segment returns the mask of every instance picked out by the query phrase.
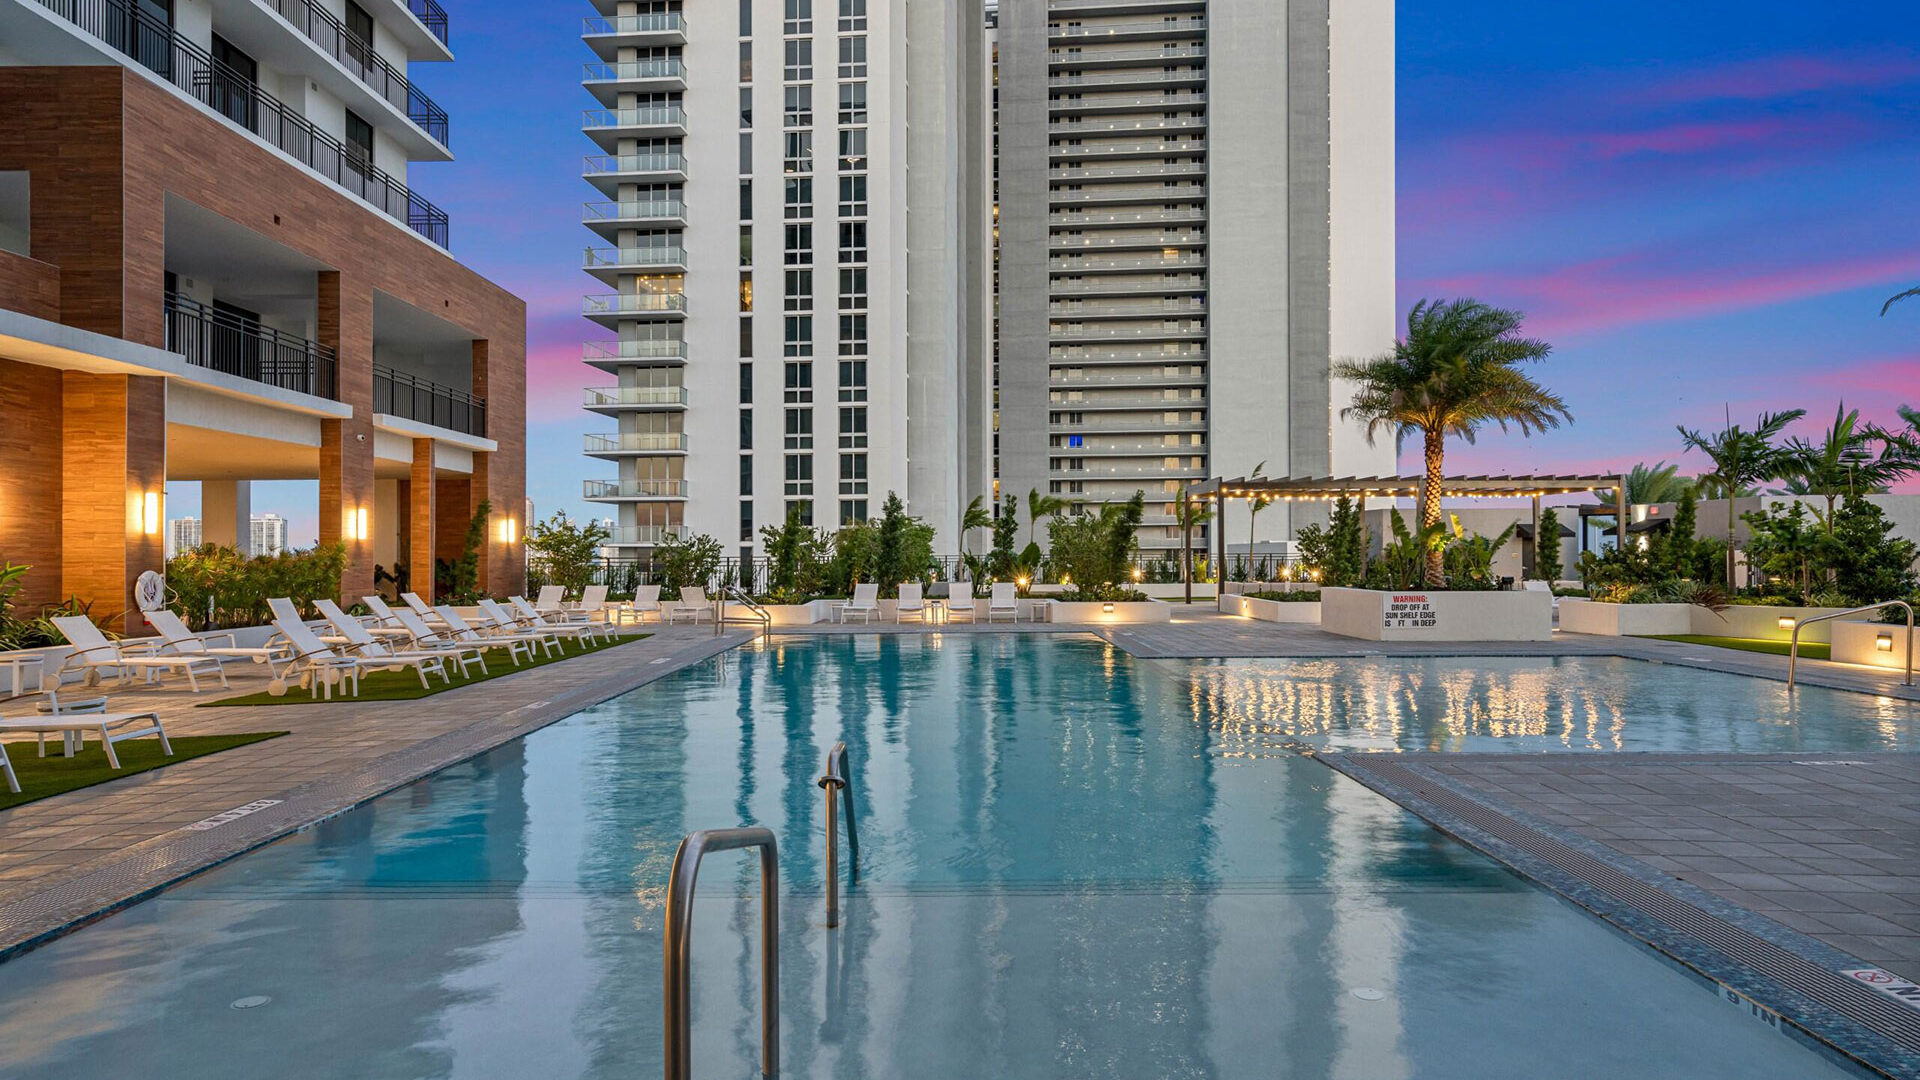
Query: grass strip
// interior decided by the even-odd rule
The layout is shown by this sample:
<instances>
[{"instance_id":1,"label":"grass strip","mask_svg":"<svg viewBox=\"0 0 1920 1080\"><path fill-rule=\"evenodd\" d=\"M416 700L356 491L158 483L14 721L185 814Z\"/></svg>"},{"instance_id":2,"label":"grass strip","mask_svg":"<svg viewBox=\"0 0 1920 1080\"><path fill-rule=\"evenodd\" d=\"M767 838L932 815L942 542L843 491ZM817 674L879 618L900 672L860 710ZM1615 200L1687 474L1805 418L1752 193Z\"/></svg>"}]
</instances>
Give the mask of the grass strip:
<instances>
[{"instance_id":1,"label":"grass strip","mask_svg":"<svg viewBox=\"0 0 1920 1080\"><path fill-rule=\"evenodd\" d=\"M262 692L200 703L202 707L265 706L323 703L346 704L420 699L518 672L529 670L637 641L652 635L641 633L620 636L610 641L602 640L588 646L578 642L562 642L562 652L556 656L547 655L543 648L536 647L534 661L514 665L508 647L495 647L484 652L486 672L462 675L458 664L449 659L446 665L451 684L429 674L429 686L423 688L416 670L410 667L397 671L368 671L360 679L360 693L356 698L343 686L337 685L332 699L316 698L297 685L289 685L286 695L278 697Z\"/></svg>"},{"instance_id":2,"label":"grass strip","mask_svg":"<svg viewBox=\"0 0 1920 1080\"><path fill-rule=\"evenodd\" d=\"M170 740L174 752L172 756L163 755L158 738L143 736L114 744L122 768L112 770L97 739L90 739L82 750L71 759L60 755L61 740L57 734L48 736L48 757L37 757L34 741L7 741L7 752L23 791L12 794L0 780L0 811L71 791L286 735L285 730L255 733L200 736L172 736Z\"/></svg>"},{"instance_id":3,"label":"grass strip","mask_svg":"<svg viewBox=\"0 0 1920 1080\"><path fill-rule=\"evenodd\" d=\"M1731 649L1750 652L1784 656L1789 654L1791 644L1787 641L1704 635L1645 635L1653 639ZM1831 660L1831 647L1829 643L1802 641L1799 647L1799 656L1812 660Z\"/></svg>"}]
</instances>

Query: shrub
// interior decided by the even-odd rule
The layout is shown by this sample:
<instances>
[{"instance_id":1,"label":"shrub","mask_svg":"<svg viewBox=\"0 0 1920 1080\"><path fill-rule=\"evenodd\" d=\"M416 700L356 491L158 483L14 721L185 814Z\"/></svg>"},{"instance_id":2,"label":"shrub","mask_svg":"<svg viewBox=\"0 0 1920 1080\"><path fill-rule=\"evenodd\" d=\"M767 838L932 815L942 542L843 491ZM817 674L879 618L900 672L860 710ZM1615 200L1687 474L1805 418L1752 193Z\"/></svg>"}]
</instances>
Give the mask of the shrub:
<instances>
[{"instance_id":1,"label":"shrub","mask_svg":"<svg viewBox=\"0 0 1920 1080\"><path fill-rule=\"evenodd\" d=\"M1535 567L1536 577L1549 583L1557 581L1563 572L1564 568L1561 552L1560 526L1556 509L1550 507L1542 509L1535 537Z\"/></svg>"},{"instance_id":2,"label":"shrub","mask_svg":"<svg viewBox=\"0 0 1920 1080\"><path fill-rule=\"evenodd\" d=\"M583 524L575 524L565 512L561 510L545 521L536 523L529 529L526 540L531 576L535 566L545 583L563 587L570 593L576 593L592 583L599 561L599 547L611 536L606 526L597 521L589 520Z\"/></svg>"},{"instance_id":3,"label":"shrub","mask_svg":"<svg viewBox=\"0 0 1920 1080\"><path fill-rule=\"evenodd\" d=\"M322 598L339 599L340 580L346 564L345 546L336 544L252 558L241 555L237 549L210 544L178 554L166 564L167 585L173 596L172 607L191 625L214 629L264 625L269 619L268 598L290 597L307 617L319 617L312 601Z\"/></svg>"},{"instance_id":4,"label":"shrub","mask_svg":"<svg viewBox=\"0 0 1920 1080\"><path fill-rule=\"evenodd\" d=\"M486 532L491 510L490 501L482 500L476 507L463 538L461 553L455 560L435 560L436 594L450 604L472 604L482 598L479 580L479 552L486 539Z\"/></svg>"},{"instance_id":5,"label":"shrub","mask_svg":"<svg viewBox=\"0 0 1920 1080\"><path fill-rule=\"evenodd\" d=\"M1309 590L1283 591L1263 591L1247 594L1249 598L1280 602L1321 602L1321 591L1317 589Z\"/></svg>"},{"instance_id":6,"label":"shrub","mask_svg":"<svg viewBox=\"0 0 1920 1080\"><path fill-rule=\"evenodd\" d=\"M1064 602L1096 602L1100 603L1147 602L1151 599L1143 592L1131 588L1110 583L1096 585L1085 585L1075 584L1061 593L1058 599Z\"/></svg>"},{"instance_id":7,"label":"shrub","mask_svg":"<svg viewBox=\"0 0 1920 1080\"><path fill-rule=\"evenodd\" d=\"M722 555L722 546L716 538L702 534L683 539L669 532L653 552L653 563L662 586L662 597L678 599L680 588L689 586L705 588L717 574Z\"/></svg>"},{"instance_id":8,"label":"shrub","mask_svg":"<svg viewBox=\"0 0 1920 1080\"><path fill-rule=\"evenodd\" d=\"M798 504L790 504L785 521L779 527L765 526L760 530L768 561L768 600L780 604L800 603L820 591L832 542L828 535L805 524Z\"/></svg>"},{"instance_id":9,"label":"shrub","mask_svg":"<svg viewBox=\"0 0 1920 1080\"><path fill-rule=\"evenodd\" d=\"M1135 535L1144 514L1144 493L1137 491L1125 504L1103 506L1097 514L1054 517L1048 524L1052 552L1047 559L1050 572L1056 578L1083 585L1111 584L1128 580L1135 552Z\"/></svg>"}]
</instances>

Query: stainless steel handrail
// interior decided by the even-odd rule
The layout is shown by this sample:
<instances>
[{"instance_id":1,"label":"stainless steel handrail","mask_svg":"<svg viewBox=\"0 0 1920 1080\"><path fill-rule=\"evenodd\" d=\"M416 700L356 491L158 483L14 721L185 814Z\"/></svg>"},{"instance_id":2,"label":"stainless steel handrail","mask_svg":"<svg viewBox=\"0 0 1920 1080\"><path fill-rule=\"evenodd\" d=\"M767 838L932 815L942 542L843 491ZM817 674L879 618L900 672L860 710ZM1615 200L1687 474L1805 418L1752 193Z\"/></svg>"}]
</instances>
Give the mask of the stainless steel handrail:
<instances>
[{"instance_id":1,"label":"stainless steel handrail","mask_svg":"<svg viewBox=\"0 0 1920 1080\"><path fill-rule=\"evenodd\" d=\"M720 636L726 621L726 604L729 599L747 608L761 628L761 637L770 634L772 619L770 612L756 602L743 590L736 586L728 586L722 592L716 605L715 636Z\"/></svg>"},{"instance_id":2,"label":"stainless steel handrail","mask_svg":"<svg viewBox=\"0 0 1920 1080\"><path fill-rule=\"evenodd\" d=\"M1880 611L1892 607L1904 609L1907 615L1907 641L1904 685L1913 686L1915 613L1911 604L1905 601L1895 600L1855 608L1802 620L1796 620L1790 642L1789 665L1787 684L1789 691L1794 687L1799 636L1802 629L1809 624L1837 619L1849 615Z\"/></svg>"},{"instance_id":3,"label":"stainless steel handrail","mask_svg":"<svg viewBox=\"0 0 1920 1080\"><path fill-rule=\"evenodd\" d=\"M839 926L838 835L838 812L836 794L844 804L849 853L849 881L858 881L858 848L857 829L849 771L846 764L846 744L839 741L827 755L825 771L817 783L825 792L827 929Z\"/></svg>"},{"instance_id":4,"label":"stainless steel handrail","mask_svg":"<svg viewBox=\"0 0 1920 1080\"><path fill-rule=\"evenodd\" d=\"M669 880L664 936L664 1035L666 1080L691 1080L691 1046L690 965L692 905L700 863L706 853L747 848L759 848L761 868L761 1001L762 1075L775 1078L779 1072L778 876L776 839L769 829L757 827L695 831L684 838L676 852Z\"/></svg>"}]
</instances>

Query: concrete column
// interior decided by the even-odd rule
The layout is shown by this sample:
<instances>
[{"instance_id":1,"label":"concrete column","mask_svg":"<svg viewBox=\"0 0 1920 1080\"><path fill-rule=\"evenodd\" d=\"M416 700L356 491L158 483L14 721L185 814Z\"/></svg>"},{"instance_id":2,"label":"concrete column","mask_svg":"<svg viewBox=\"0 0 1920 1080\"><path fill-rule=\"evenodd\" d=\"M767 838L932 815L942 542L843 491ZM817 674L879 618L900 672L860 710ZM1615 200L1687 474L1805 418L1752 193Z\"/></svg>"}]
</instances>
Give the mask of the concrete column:
<instances>
[{"instance_id":1,"label":"concrete column","mask_svg":"<svg viewBox=\"0 0 1920 1080\"><path fill-rule=\"evenodd\" d=\"M320 462L319 539L323 544L342 543L348 559L340 583L341 596L356 598L373 592L373 549L371 522L374 500L372 404L372 306L370 289L335 270L317 274L317 339L335 350L337 358L337 399L353 408L353 415L345 420L323 419ZM357 523L363 511L369 525L365 538L358 535Z\"/></svg>"},{"instance_id":2,"label":"concrete column","mask_svg":"<svg viewBox=\"0 0 1920 1080\"><path fill-rule=\"evenodd\" d=\"M251 483L247 481L202 481L202 542L235 548L244 556L251 556Z\"/></svg>"},{"instance_id":3,"label":"concrete column","mask_svg":"<svg viewBox=\"0 0 1920 1080\"><path fill-rule=\"evenodd\" d=\"M417 437L413 442L413 458L408 486L408 504L407 511L409 552L426 553L427 559L412 559L409 582L412 590L432 603L435 599L432 553L435 549L435 485L433 477L434 439ZM422 566L427 570L424 574L419 572Z\"/></svg>"},{"instance_id":4,"label":"concrete column","mask_svg":"<svg viewBox=\"0 0 1920 1080\"><path fill-rule=\"evenodd\" d=\"M525 474L525 347L517 342L501 343L479 338L472 342L472 392L488 402L488 427L485 434L499 445L498 453L475 452L466 514L470 518L483 498L490 503L493 520L481 549L480 587L499 597L525 591L524 522ZM513 541L506 540L499 525L510 517L515 523ZM508 414L509 402L518 410L517 416Z\"/></svg>"},{"instance_id":5,"label":"concrete column","mask_svg":"<svg viewBox=\"0 0 1920 1080\"><path fill-rule=\"evenodd\" d=\"M61 593L92 602L94 616L101 624L133 634L145 633L145 622L134 609L132 585L141 572L164 568L166 380L154 377L93 374L68 370L61 379L60 445L62 449L60 488Z\"/></svg>"}]
</instances>

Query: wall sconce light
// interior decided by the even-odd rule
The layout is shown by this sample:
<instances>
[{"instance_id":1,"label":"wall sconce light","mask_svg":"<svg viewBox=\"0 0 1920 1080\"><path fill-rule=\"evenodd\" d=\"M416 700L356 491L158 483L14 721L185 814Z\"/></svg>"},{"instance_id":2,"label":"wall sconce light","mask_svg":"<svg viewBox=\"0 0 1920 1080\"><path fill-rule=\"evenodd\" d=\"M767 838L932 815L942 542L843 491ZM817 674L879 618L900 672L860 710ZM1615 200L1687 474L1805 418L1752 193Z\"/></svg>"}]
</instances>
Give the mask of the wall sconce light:
<instances>
[{"instance_id":1,"label":"wall sconce light","mask_svg":"<svg viewBox=\"0 0 1920 1080\"><path fill-rule=\"evenodd\" d=\"M499 530L499 536L504 543L511 544L516 542L518 535L516 518L508 517L502 521Z\"/></svg>"},{"instance_id":2,"label":"wall sconce light","mask_svg":"<svg viewBox=\"0 0 1920 1080\"><path fill-rule=\"evenodd\" d=\"M1877 651L1888 653L1892 652L1893 646L1893 640L1892 633L1877 633L1875 647Z\"/></svg>"},{"instance_id":3,"label":"wall sconce light","mask_svg":"<svg viewBox=\"0 0 1920 1080\"><path fill-rule=\"evenodd\" d=\"M1794 617L1782 616L1777 621L1778 628L1782 630L1793 630L1797 624L1797 620Z\"/></svg>"},{"instance_id":4,"label":"wall sconce light","mask_svg":"<svg viewBox=\"0 0 1920 1080\"><path fill-rule=\"evenodd\" d=\"M143 532L148 535L157 535L161 530L161 511L160 496L157 491L148 491L143 494L141 519Z\"/></svg>"},{"instance_id":5,"label":"wall sconce light","mask_svg":"<svg viewBox=\"0 0 1920 1080\"><path fill-rule=\"evenodd\" d=\"M1110 614L1114 613L1115 609L1115 604L1111 601L1103 603L1102 609L1103 613Z\"/></svg>"},{"instance_id":6,"label":"wall sconce light","mask_svg":"<svg viewBox=\"0 0 1920 1080\"><path fill-rule=\"evenodd\" d=\"M346 539L356 541L366 541L370 536L370 519L369 512L365 507L348 509L345 514L343 531Z\"/></svg>"}]
</instances>

